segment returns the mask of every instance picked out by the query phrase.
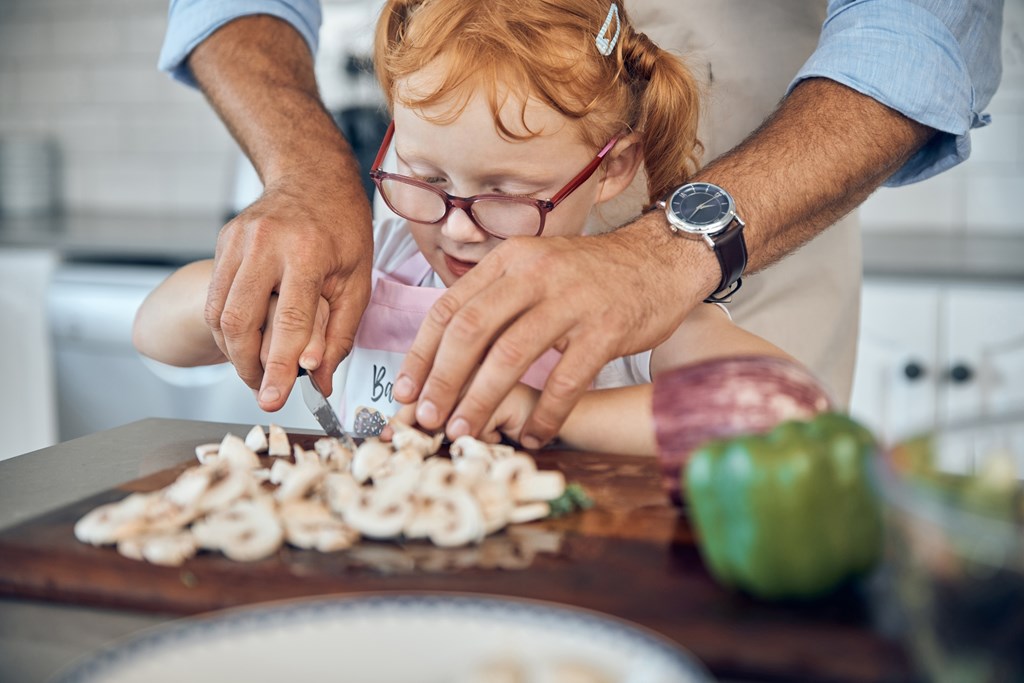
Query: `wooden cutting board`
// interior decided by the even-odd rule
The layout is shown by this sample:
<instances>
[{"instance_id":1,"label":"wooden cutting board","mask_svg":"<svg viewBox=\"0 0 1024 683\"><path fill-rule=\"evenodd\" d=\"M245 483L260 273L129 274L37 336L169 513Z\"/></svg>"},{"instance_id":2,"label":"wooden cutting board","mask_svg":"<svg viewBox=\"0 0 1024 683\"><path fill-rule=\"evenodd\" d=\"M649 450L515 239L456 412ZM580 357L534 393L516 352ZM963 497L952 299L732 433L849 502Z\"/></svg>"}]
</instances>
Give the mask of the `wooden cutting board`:
<instances>
[{"instance_id":1,"label":"wooden cutting board","mask_svg":"<svg viewBox=\"0 0 1024 683\"><path fill-rule=\"evenodd\" d=\"M866 603L854 588L828 600L807 604L766 604L720 589L705 570L684 512L668 504L654 459L550 450L535 455L541 469L561 469L568 481L581 483L596 502L593 509L565 518L512 527L471 548L441 549L422 541L403 543L363 541L348 551L330 554L286 548L273 557L253 563L236 563L214 553L202 553L176 569L125 559L111 547L97 548L77 542L72 531L75 521L96 506L122 498L132 491L149 491L166 486L193 460L73 503L0 531L0 595L183 615L265 601L318 595L417 591L495 594L553 601L607 612L652 628L688 648L717 676L758 680L817 681L902 681L910 678L902 649L871 631ZM292 439L310 448L315 437L293 434Z\"/></svg>"}]
</instances>

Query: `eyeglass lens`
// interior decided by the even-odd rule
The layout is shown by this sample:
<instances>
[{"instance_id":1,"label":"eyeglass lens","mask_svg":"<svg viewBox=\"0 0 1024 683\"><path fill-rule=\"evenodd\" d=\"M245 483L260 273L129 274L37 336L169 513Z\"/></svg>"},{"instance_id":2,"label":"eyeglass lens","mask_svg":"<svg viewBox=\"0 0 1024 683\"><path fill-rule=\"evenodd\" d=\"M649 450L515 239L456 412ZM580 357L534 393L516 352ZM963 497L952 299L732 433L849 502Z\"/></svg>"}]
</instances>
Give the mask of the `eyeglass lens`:
<instances>
[{"instance_id":1,"label":"eyeglass lens","mask_svg":"<svg viewBox=\"0 0 1024 683\"><path fill-rule=\"evenodd\" d=\"M531 203L482 198L473 202L469 209L476 223L492 234L503 237L536 235L541 225L541 216L538 207ZM435 223L445 216L446 202L442 196L426 188L393 178L383 178L380 183L382 193L393 210L408 220L425 223Z\"/></svg>"}]
</instances>

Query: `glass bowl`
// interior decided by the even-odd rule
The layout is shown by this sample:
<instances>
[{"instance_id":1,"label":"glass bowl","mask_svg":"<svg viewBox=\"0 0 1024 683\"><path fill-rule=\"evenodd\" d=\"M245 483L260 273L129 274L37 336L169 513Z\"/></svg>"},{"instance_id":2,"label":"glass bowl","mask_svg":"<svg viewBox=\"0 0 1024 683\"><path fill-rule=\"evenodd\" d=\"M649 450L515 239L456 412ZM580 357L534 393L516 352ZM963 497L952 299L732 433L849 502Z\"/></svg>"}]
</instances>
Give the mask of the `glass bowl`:
<instances>
[{"instance_id":1,"label":"glass bowl","mask_svg":"<svg viewBox=\"0 0 1024 683\"><path fill-rule=\"evenodd\" d=\"M887 597L895 601L902 619L905 641L919 672L935 683L1024 682L1024 483L1024 414L993 420L980 420L942 428L893 445L879 462L878 479L885 508Z\"/></svg>"}]
</instances>

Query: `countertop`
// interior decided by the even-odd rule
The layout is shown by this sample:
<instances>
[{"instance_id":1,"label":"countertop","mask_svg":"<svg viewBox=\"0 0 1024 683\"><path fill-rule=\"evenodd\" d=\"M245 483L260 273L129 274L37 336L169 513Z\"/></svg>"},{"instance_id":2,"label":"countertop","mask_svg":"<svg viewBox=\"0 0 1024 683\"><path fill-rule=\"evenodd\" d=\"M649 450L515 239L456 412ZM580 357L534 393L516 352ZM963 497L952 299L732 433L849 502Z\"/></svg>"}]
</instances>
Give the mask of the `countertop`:
<instances>
[{"instance_id":1,"label":"countertop","mask_svg":"<svg viewBox=\"0 0 1024 683\"><path fill-rule=\"evenodd\" d=\"M865 278L878 277L889 277L1018 283L1024 282L1024 225L1019 235L989 234L970 235L966 234L888 233L866 232L863 236L863 265Z\"/></svg>"},{"instance_id":2,"label":"countertop","mask_svg":"<svg viewBox=\"0 0 1024 683\"><path fill-rule=\"evenodd\" d=\"M0 217L0 248L33 248L54 250L64 260L104 261L131 263L154 263L178 265L213 256L219 231L224 223L223 216L207 214L192 215L73 213L62 215L18 218Z\"/></svg>"},{"instance_id":3,"label":"countertop","mask_svg":"<svg viewBox=\"0 0 1024 683\"><path fill-rule=\"evenodd\" d=\"M218 233L224 223L224 215L181 215L73 213L65 215L33 218L0 218L0 247L29 247L55 250L64 260L181 264L213 255ZM1024 282L1024 231L1020 235L998 234L942 234L865 231L863 235L864 277L905 277L910 278Z\"/></svg>"}]
</instances>

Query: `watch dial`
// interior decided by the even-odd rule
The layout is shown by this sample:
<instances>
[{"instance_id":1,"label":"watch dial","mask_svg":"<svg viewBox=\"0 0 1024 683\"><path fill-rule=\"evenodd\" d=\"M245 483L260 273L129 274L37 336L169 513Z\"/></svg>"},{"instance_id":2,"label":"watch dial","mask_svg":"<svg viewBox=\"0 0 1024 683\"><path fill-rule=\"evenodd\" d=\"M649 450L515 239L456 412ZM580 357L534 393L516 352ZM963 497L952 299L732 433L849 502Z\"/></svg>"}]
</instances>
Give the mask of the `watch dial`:
<instances>
[{"instance_id":1,"label":"watch dial","mask_svg":"<svg viewBox=\"0 0 1024 683\"><path fill-rule=\"evenodd\" d=\"M729 196L714 185L702 184L691 184L672 196L670 206L673 212L687 223L695 227L717 227L724 218L731 213L731 202Z\"/></svg>"}]
</instances>

